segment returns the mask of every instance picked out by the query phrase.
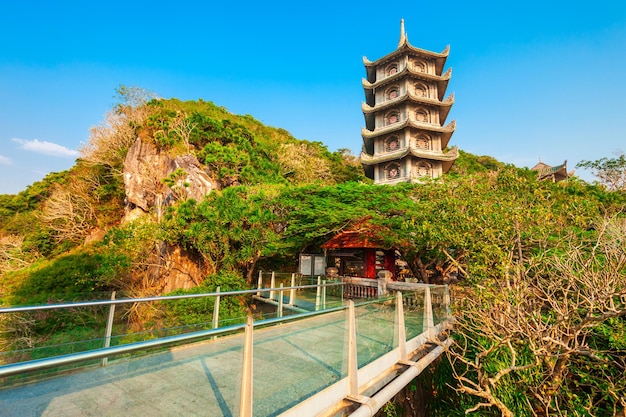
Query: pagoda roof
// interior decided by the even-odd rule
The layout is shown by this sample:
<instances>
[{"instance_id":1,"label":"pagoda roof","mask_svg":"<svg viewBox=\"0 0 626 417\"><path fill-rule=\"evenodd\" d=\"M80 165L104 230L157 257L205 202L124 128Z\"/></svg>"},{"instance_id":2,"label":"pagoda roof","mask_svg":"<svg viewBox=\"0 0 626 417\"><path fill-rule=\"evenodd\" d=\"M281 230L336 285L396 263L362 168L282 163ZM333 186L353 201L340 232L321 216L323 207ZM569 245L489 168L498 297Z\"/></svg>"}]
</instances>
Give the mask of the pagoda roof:
<instances>
[{"instance_id":1,"label":"pagoda roof","mask_svg":"<svg viewBox=\"0 0 626 417\"><path fill-rule=\"evenodd\" d=\"M406 54L410 54L428 58L435 60L436 67L436 71L439 75L442 71L450 50L449 45L440 53L438 53L415 47L408 42L408 35L405 30L404 23L404 19L401 19L400 25L400 37L397 49L379 59L374 61L369 61L364 55L363 62L366 67L375 67L397 58Z\"/></svg>"},{"instance_id":2,"label":"pagoda roof","mask_svg":"<svg viewBox=\"0 0 626 417\"><path fill-rule=\"evenodd\" d=\"M542 180L551 179L555 181L560 181L566 179L574 174L575 171L567 172L567 159L563 164L555 166L554 167L546 164L541 161L533 167L532 166L531 170L538 171L538 180Z\"/></svg>"},{"instance_id":3,"label":"pagoda roof","mask_svg":"<svg viewBox=\"0 0 626 417\"><path fill-rule=\"evenodd\" d=\"M445 86L446 86L452 75L452 68L450 68L443 74L439 75L431 74L417 70L408 66L397 72L396 73L377 81L373 82L368 81L366 78L362 78L362 85L364 89L373 89L395 82L407 76L413 77L425 80L434 81Z\"/></svg>"},{"instance_id":4,"label":"pagoda roof","mask_svg":"<svg viewBox=\"0 0 626 417\"><path fill-rule=\"evenodd\" d=\"M405 42L392 52L376 60L371 61L365 56L363 56L363 64L367 67L375 67L398 58L399 57L407 53L427 58L435 59L437 72L441 71L449 54L450 48L448 44L443 51L439 53L412 46L407 39Z\"/></svg>"},{"instance_id":5,"label":"pagoda roof","mask_svg":"<svg viewBox=\"0 0 626 417\"><path fill-rule=\"evenodd\" d=\"M366 103L362 103L362 110L365 115L384 110L409 100L425 105L436 106L440 108L440 112L439 112L441 121L444 122L448 115L451 108L454 103L454 94L450 94L446 99L442 101L422 96L417 96L409 92L392 100L388 100L375 106L371 106Z\"/></svg>"},{"instance_id":6,"label":"pagoda roof","mask_svg":"<svg viewBox=\"0 0 626 417\"><path fill-rule=\"evenodd\" d=\"M439 132L445 135L448 134L448 140L456 128L456 123L454 120L444 126L440 126L408 119L400 123L395 123L373 131L362 128L362 138L373 138L400 130L409 127L432 132Z\"/></svg>"},{"instance_id":7,"label":"pagoda roof","mask_svg":"<svg viewBox=\"0 0 626 417\"><path fill-rule=\"evenodd\" d=\"M403 158L409 155L422 159L439 161L454 162L459 156L457 147L453 147L446 153L422 149L414 146L410 146L394 152L389 152L378 156L367 154L366 152L362 152L360 160L362 165L373 165Z\"/></svg>"}]
</instances>

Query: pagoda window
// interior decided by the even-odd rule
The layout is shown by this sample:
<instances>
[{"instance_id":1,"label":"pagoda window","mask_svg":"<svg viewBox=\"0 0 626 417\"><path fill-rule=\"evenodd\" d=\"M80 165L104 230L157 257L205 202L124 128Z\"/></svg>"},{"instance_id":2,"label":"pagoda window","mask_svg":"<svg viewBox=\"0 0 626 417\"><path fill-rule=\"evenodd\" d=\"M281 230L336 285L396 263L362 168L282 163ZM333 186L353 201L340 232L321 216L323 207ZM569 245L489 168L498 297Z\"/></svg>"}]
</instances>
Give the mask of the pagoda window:
<instances>
[{"instance_id":1,"label":"pagoda window","mask_svg":"<svg viewBox=\"0 0 626 417\"><path fill-rule=\"evenodd\" d=\"M389 76L396 74L398 71L398 64L394 62L395 63L390 64L386 69L386 75Z\"/></svg>"},{"instance_id":2,"label":"pagoda window","mask_svg":"<svg viewBox=\"0 0 626 417\"><path fill-rule=\"evenodd\" d=\"M413 64L414 68L419 72L426 73L427 71L427 66L425 62L421 61L415 61Z\"/></svg>"},{"instance_id":3,"label":"pagoda window","mask_svg":"<svg viewBox=\"0 0 626 417\"><path fill-rule=\"evenodd\" d=\"M416 139L415 144L416 142L416 147L420 149L430 150L431 148L431 141L429 136L425 135L419 135Z\"/></svg>"},{"instance_id":4,"label":"pagoda window","mask_svg":"<svg viewBox=\"0 0 626 417\"><path fill-rule=\"evenodd\" d=\"M396 136L392 136L385 141L385 151L388 152L392 152L398 150L400 147L400 141L398 137Z\"/></svg>"},{"instance_id":5,"label":"pagoda window","mask_svg":"<svg viewBox=\"0 0 626 417\"><path fill-rule=\"evenodd\" d=\"M399 97L400 93L399 94L399 89L397 86L393 86L388 89L386 93L386 99L388 100L392 100L398 97Z\"/></svg>"},{"instance_id":6,"label":"pagoda window","mask_svg":"<svg viewBox=\"0 0 626 417\"><path fill-rule=\"evenodd\" d=\"M423 110L419 110L415 112L415 119L420 122L428 123L429 121L429 116L427 111Z\"/></svg>"},{"instance_id":7,"label":"pagoda window","mask_svg":"<svg viewBox=\"0 0 626 417\"><path fill-rule=\"evenodd\" d=\"M385 125L388 125L396 123L400 121L400 115L398 111L392 111L385 116Z\"/></svg>"},{"instance_id":8,"label":"pagoda window","mask_svg":"<svg viewBox=\"0 0 626 417\"><path fill-rule=\"evenodd\" d=\"M428 177L432 176L432 169L431 165L425 162L421 162L417 165L416 169L416 173L418 177Z\"/></svg>"},{"instance_id":9,"label":"pagoda window","mask_svg":"<svg viewBox=\"0 0 626 417\"><path fill-rule=\"evenodd\" d=\"M401 170L399 164L395 163L394 163L387 165L385 168L385 178L388 180L392 180L399 179L401 176Z\"/></svg>"},{"instance_id":10,"label":"pagoda window","mask_svg":"<svg viewBox=\"0 0 626 417\"><path fill-rule=\"evenodd\" d=\"M415 94L420 97L428 97L428 87L423 84L416 84L415 87Z\"/></svg>"}]
</instances>

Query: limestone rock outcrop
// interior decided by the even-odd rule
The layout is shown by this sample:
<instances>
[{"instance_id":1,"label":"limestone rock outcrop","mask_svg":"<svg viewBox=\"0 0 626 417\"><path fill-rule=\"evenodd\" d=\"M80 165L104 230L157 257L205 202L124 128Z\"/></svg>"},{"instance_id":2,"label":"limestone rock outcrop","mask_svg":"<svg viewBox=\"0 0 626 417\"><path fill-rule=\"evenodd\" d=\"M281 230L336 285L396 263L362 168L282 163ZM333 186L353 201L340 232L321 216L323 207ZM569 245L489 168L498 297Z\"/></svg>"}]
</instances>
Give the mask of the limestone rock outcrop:
<instances>
[{"instance_id":1,"label":"limestone rock outcrop","mask_svg":"<svg viewBox=\"0 0 626 417\"><path fill-rule=\"evenodd\" d=\"M124 164L124 177L126 200L126 222L148 212L154 207L158 218L165 206L170 205L177 200L191 198L200 201L204 195L216 188L218 183L212 179L208 171L202 165L194 155L188 154L174 157L158 151L155 146L138 138L128 151ZM162 181L180 169L168 186Z\"/></svg>"}]
</instances>

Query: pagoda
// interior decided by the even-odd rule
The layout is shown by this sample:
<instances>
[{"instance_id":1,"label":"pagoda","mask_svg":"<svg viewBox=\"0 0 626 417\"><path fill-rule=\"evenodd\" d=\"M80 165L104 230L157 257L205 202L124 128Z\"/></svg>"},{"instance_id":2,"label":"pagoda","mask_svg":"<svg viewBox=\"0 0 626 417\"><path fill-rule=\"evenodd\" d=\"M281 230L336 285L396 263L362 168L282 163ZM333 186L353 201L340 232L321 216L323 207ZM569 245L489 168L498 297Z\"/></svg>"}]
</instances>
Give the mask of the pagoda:
<instances>
[{"instance_id":1,"label":"pagoda","mask_svg":"<svg viewBox=\"0 0 626 417\"><path fill-rule=\"evenodd\" d=\"M375 184L392 184L400 182L420 182L427 178L437 178L449 170L459 155L456 147L444 152L455 129L455 121L444 124L454 101L453 94L444 99L444 95L451 76L451 68L443 73L444 65L449 53L449 46L441 54L414 47L409 42L404 27L404 20L401 20L400 39L396 50L373 62L363 57L367 77L362 82L365 93L365 101L362 106L366 126L362 129L363 145L361 160L366 176L374 180Z\"/></svg>"}]
</instances>

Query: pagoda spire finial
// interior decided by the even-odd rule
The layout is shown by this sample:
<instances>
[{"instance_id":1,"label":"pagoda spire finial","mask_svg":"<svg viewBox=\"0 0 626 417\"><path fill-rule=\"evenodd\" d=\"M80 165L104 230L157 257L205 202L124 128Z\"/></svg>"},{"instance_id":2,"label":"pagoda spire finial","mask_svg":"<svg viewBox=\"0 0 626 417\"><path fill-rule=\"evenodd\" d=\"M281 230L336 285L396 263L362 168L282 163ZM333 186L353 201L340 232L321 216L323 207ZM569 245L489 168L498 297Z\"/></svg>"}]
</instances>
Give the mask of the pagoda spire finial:
<instances>
[{"instance_id":1,"label":"pagoda spire finial","mask_svg":"<svg viewBox=\"0 0 626 417\"><path fill-rule=\"evenodd\" d=\"M400 38L399 40L398 47L400 47L405 43L407 42L407 36L405 30L404 23L404 19L401 19L400 26Z\"/></svg>"}]
</instances>

